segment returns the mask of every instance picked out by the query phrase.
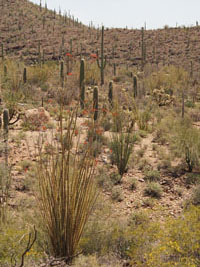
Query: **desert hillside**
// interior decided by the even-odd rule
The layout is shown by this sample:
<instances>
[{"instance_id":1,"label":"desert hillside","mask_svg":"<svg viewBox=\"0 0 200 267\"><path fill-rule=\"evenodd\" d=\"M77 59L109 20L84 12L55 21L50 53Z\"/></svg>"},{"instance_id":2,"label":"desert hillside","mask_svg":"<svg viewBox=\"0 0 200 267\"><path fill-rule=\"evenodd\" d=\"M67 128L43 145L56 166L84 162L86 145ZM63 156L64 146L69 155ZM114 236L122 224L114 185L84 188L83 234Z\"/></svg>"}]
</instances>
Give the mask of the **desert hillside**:
<instances>
[{"instance_id":1,"label":"desert hillside","mask_svg":"<svg viewBox=\"0 0 200 267\"><path fill-rule=\"evenodd\" d=\"M121 267L130 266L143 267L200 266L200 137L200 107L199 60L200 48L199 35L200 27L182 27L153 30L137 29L108 29L104 26L98 29L84 25L70 14L65 15L57 14L46 6L39 6L25 0L0 0L0 200L0 267L24 266L31 267L64 266L87 267Z\"/></svg>"}]
</instances>

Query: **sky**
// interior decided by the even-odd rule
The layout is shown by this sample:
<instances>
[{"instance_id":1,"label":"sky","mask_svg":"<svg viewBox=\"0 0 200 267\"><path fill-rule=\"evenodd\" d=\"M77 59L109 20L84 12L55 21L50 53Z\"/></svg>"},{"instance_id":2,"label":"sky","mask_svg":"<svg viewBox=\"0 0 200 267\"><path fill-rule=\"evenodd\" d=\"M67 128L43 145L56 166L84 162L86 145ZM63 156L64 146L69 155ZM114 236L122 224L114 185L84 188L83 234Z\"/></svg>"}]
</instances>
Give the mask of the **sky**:
<instances>
[{"instance_id":1,"label":"sky","mask_svg":"<svg viewBox=\"0 0 200 267\"><path fill-rule=\"evenodd\" d=\"M110 28L114 27L121 28L139 28L143 27L146 21L146 29L152 29L163 28L166 24L170 27L181 26L185 25L186 26L196 25L196 21L199 21L200 26L200 0L70 0L46 0L47 6L50 10L55 8L58 13L60 7L62 12L66 11L69 12L77 18L83 23L87 25L92 21L95 26L99 26L103 25ZM30 0L38 5L41 0ZM42 0L42 6L45 6L45 0Z\"/></svg>"}]
</instances>

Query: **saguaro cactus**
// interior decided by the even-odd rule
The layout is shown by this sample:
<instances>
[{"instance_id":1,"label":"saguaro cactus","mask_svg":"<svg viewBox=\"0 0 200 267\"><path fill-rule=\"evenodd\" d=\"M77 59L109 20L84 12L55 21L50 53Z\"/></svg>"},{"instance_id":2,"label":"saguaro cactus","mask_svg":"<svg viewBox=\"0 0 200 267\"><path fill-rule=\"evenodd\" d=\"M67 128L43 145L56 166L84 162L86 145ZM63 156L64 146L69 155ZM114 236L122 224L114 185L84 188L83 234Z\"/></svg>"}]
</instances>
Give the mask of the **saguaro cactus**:
<instances>
[{"instance_id":1,"label":"saguaro cactus","mask_svg":"<svg viewBox=\"0 0 200 267\"><path fill-rule=\"evenodd\" d=\"M61 61L60 66L60 77L62 86L63 86L64 80L64 63L65 62Z\"/></svg>"},{"instance_id":2,"label":"saguaro cactus","mask_svg":"<svg viewBox=\"0 0 200 267\"><path fill-rule=\"evenodd\" d=\"M102 26L101 44L101 65L100 63L98 54L98 50L97 53L97 64L100 70L101 76L101 85L105 84L104 83L104 70L106 66L107 61L106 59L106 55L104 59L104 26Z\"/></svg>"},{"instance_id":3,"label":"saguaro cactus","mask_svg":"<svg viewBox=\"0 0 200 267\"><path fill-rule=\"evenodd\" d=\"M143 71L144 67L146 59L146 46L144 40L144 29L142 26L141 33L141 56L142 62L141 67Z\"/></svg>"},{"instance_id":4,"label":"saguaro cactus","mask_svg":"<svg viewBox=\"0 0 200 267\"><path fill-rule=\"evenodd\" d=\"M73 41L74 40L70 39L70 53L72 56L73 45Z\"/></svg>"},{"instance_id":5,"label":"saguaro cactus","mask_svg":"<svg viewBox=\"0 0 200 267\"><path fill-rule=\"evenodd\" d=\"M84 59L81 59L80 68L80 104L82 109L84 108L85 92L84 77L85 79L85 64Z\"/></svg>"},{"instance_id":6,"label":"saguaro cactus","mask_svg":"<svg viewBox=\"0 0 200 267\"><path fill-rule=\"evenodd\" d=\"M40 44L40 40L38 43L38 62L40 65L41 61L41 53Z\"/></svg>"},{"instance_id":7,"label":"saguaro cactus","mask_svg":"<svg viewBox=\"0 0 200 267\"><path fill-rule=\"evenodd\" d=\"M98 118L98 87L96 86L94 87L93 96L93 102L94 116L94 120L95 122Z\"/></svg>"},{"instance_id":8,"label":"saguaro cactus","mask_svg":"<svg viewBox=\"0 0 200 267\"><path fill-rule=\"evenodd\" d=\"M3 114L3 126L5 134L8 134L8 130L9 120L9 113L8 109L4 109Z\"/></svg>"},{"instance_id":9,"label":"saguaro cactus","mask_svg":"<svg viewBox=\"0 0 200 267\"><path fill-rule=\"evenodd\" d=\"M113 105L113 83L111 80L109 83L108 100L111 106L112 109Z\"/></svg>"},{"instance_id":10,"label":"saguaro cactus","mask_svg":"<svg viewBox=\"0 0 200 267\"><path fill-rule=\"evenodd\" d=\"M26 68L24 68L23 75L23 83L25 84L27 81L27 72Z\"/></svg>"},{"instance_id":11,"label":"saguaro cactus","mask_svg":"<svg viewBox=\"0 0 200 267\"><path fill-rule=\"evenodd\" d=\"M133 92L134 98L136 98L138 94L137 87L137 78L135 75L133 78Z\"/></svg>"}]
</instances>

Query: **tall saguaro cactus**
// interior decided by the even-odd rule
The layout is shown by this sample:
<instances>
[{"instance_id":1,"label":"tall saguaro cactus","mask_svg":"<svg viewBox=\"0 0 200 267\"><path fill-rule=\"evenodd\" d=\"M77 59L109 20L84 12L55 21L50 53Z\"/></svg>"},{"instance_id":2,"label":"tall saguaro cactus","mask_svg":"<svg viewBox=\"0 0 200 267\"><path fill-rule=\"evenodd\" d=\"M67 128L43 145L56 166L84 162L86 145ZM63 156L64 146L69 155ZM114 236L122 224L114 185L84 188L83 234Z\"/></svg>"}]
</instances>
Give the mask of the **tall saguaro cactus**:
<instances>
[{"instance_id":1,"label":"tall saguaro cactus","mask_svg":"<svg viewBox=\"0 0 200 267\"><path fill-rule=\"evenodd\" d=\"M108 100L110 104L111 108L113 108L113 83L111 80L109 83Z\"/></svg>"},{"instance_id":2,"label":"tall saguaro cactus","mask_svg":"<svg viewBox=\"0 0 200 267\"><path fill-rule=\"evenodd\" d=\"M80 104L82 109L84 108L85 94L85 87L84 83L85 75L85 64L84 59L81 59L80 68Z\"/></svg>"},{"instance_id":3,"label":"tall saguaro cactus","mask_svg":"<svg viewBox=\"0 0 200 267\"><path fill-rule=\"evenodd\" d=\"M136 98L138 94L137 85L137 78L135 75L133 78L133 92L134 98Z\"/></svg>"},{"instance_id":4,"label":"tall saguaro cactus","mask_svg":"<svg viewBox=\"0 0 200 267\"><path fill-rule=\"evenodd\" d=\"M142 62L141 66L142 70L143 71L145 63L146 57L146 46L144 40L144 29L142 26L141 33L141 56Z\"/></svg>"},{"instance_id":5,"label":"tall saguaro cactus","mask_svg":"<svg viewBox=\"0 0 200 267\"><path fill-rule=\"evenodd\" d=\"M98 118L98 87L96 86L94 87L93 96L93 102L94 116L94 120L95 122Z\"/></svg>"},{"instance_id":6,"label":"tall saguaro cactus","mask_svg":"<svg viewBox=\"0 0 200 267\"><path fill-rule=\"evenodd\" d=\"M106 66L107 61L106 59L106 55L104 59L104 26L102 26L101 42L101 64L100 62L98 54L98 50L97 53L97 64L100 70L101 76L101 85L105 84L104 83L104 70Z\"/></svg>"},{"instance_id":7,"label":"tall saguaro cactus","mask_svg":"<svg viewBox=\"0 0 200 267\"><path fill-rule=\"evenodd\" d=\"M25 84L27 81L27 70L28 69L24 68L23 75L23 83Z\"/></svg>"},{"instance_id":8,"label":"tall saguaro cactus","mask_svg":"<svg viewBox=\"0 0 200 267\"><path fill-rule=\"evenodd\" d=\"M64 82L64 63L65 62L61 61L60 66L60 74L61 84L63 88Z\"/></svg>"}]
</instances>

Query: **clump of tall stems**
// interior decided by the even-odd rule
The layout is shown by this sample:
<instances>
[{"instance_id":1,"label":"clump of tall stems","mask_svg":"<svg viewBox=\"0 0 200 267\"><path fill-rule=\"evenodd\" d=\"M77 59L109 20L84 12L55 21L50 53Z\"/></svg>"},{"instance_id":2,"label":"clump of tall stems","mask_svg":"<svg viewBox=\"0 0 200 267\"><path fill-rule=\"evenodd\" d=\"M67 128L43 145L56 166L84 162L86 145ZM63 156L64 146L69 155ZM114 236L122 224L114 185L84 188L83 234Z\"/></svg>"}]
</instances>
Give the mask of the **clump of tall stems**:
<instances>
[{"instance_id":1,"label":"clump of tall stems","mask_svg":"<svg viewBox=\"0 0 200 267\"><path fill-rule=\"evenodd\" d=\"M57 142L53 144L54 148L52 152L44 154L42 148L40 146L38 168L39 192L38 200L43 214L44 222L46 226L51 248L51 252L54 257L64 259L66 263L70 263L75 256L79 253L78 247L81 236L96 199L97 195L96 187L93 179L95 163L94 159L91 155L92 144L86 144L84 151L79 149L79 139L76 132L77 108L70 111L65 119L63 117L63 108L61 104L60 113L60 119L59 126L60 136ZM66 126L64 131L63 128L63 120L67 126Z\"/></svg>"}]
</instances>

